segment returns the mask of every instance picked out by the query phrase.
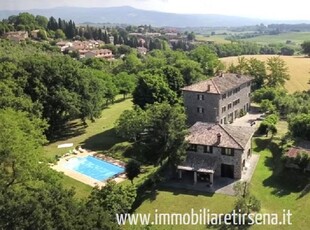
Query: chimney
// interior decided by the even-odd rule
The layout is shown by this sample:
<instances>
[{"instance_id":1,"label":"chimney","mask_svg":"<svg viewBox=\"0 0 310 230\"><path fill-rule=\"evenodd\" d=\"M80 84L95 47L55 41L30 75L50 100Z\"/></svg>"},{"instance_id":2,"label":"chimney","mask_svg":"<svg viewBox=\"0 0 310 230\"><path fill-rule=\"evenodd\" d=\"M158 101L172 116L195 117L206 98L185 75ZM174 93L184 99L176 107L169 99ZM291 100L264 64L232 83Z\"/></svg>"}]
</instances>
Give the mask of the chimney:
<instances>
[{"instance_id":1,"label":"chimney","mask_svg":"<svg viewBox=\"0 0 310 230\"><path fill-rule=\"evenodd\" d=\"M217 142L220 143L221 141L221 134L219 132L217 135Z\"/></svg>"},{"instance_id":2,"label":"chimney","mask_svg":"<svg viewBox=\"0 0 310 230\"><path fill-rule=\"evenodd\" d=\"M207 89L208 92L211 91L211 84L208 84Z\"/></svg>"}]
</instances>

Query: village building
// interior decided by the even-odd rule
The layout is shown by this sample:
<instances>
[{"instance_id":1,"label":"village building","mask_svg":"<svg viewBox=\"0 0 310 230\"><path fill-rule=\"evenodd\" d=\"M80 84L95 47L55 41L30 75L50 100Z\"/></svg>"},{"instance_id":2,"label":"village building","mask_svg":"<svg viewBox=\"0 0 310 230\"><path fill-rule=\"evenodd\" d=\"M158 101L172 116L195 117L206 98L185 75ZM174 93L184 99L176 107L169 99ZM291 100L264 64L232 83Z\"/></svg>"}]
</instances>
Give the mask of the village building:
<instances>
[{"instance_id":1,"label":"village building","mask_svg":"<svg viewBox=\"0 0 310 230\"><path fill-rule=\"evenodd\" d=\"M91 50L85 53L85 58L102 58L107 59L109 60L114 58L114 56L111 50L107 49L97 49L95 50Z\"/></svg>"},{"instance_id":2,"label":"village building","mask_svg":"<svg viewBox=\"0 0 310 230\"><path fill-rule=\"evenodd\" d=\"M27 31L16 31L12 32L8 32L3 35L4 38L12 41L17 42L25 41L29 36L29 35Z\"/></svg>"}]
</instances>

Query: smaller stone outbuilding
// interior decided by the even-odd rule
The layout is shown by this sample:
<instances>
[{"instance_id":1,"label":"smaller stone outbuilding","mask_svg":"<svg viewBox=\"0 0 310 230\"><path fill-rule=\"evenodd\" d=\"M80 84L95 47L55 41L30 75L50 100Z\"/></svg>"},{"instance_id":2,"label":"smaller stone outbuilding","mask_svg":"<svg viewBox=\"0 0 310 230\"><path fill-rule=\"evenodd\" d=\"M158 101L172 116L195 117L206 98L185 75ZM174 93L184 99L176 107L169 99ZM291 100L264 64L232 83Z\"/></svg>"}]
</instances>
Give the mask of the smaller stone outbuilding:
<instances>
[{"instance_id":1,"label":"smaller stone outbuilding","mask_svg":"<svg viewBox=\"0 0 310 230\"><path fill-rule=\"evenodd\" d=\"M189 134L186 138L189 144L186 160L178 166L179 178L182 179L182 173L185 171L193 173L193 180L195 184L198 178L201 177L207 179L212 185L214 176L227 177L235 179L240 179L242 175L242 171L245 169L247 160L251 157L251 139L255 131L255 127L243 127L221 124L197 122L189 129Z\"/></svg>"}]
</instances>

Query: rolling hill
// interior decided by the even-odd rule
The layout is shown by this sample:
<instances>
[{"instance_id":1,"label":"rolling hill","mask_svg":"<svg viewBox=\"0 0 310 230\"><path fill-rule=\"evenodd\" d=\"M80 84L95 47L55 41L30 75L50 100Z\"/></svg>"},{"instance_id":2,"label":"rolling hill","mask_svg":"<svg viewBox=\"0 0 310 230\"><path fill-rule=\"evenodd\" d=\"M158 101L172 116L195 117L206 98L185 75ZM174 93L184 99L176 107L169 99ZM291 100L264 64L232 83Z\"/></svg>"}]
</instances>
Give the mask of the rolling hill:
<instances>
[{"instance_id":1,"label":"rolling hill","mask_svg":"<svg viewBox=\"0 0 310 230\"><path fill-rule=\"evenodd\" d=\"M147 25L157 26L184 27L228 27L250 25L254 25L262 23L277 23L277 21L247 18L235 16L231 16L206 14L183 14L165 13L161 12L136 9L128 6L121 7L93 8L69 7L62 7L47 9L39 9L27 10L27 12L37 15L42 15L48 17L52 16L56 18L60 18L68 20L71 19L78 23L83 23L87 22L96 23L114 23L118 24ZM4 10L0 10L0 19L6 18L11 15L15 15L21 12L26 12L14 10L12 11ZM289 23L300 23L296 21L292 21ZM285 23L282 20L281 23Z\"/></svg>"}]
</instances>

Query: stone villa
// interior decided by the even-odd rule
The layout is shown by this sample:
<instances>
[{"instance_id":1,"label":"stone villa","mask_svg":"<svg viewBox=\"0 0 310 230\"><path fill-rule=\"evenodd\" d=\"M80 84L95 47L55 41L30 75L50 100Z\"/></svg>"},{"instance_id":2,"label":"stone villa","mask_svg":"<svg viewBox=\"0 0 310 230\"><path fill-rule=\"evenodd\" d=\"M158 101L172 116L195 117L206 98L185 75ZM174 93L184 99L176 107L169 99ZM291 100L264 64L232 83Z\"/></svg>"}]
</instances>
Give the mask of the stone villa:
<instances>
[{"instance_id":1,"label":"stone villa","mask_svg":"<svg viewBox=\"0 0 310 230\"><path fill-rule=\"evenodd\" d=\"M186 160L178 166L179 177L181 180L184 174L192 174L194 183L198 180L205 181L212 185L214 176L236 179L240 179L243 171L246 167L246 162L251 156L251 140L256 128L249 126L234 126L230 124L242 113L248 112L250 107L250 97L252 77L243 75L231 74L228 73L219 75L209 79L183 88L183 97L189 124L193 126L189 129L189 134L186 139L190 146L187 152Z\"/></svg>"},{"instance_id":2,"label":"stone villa","mask_svg":"<svg viewBox=\"0 0 310 230\"><path fill-rule=\"evenodd\" d=\"M193 173L193 179L196 184L197 180L197 176L204 176L212 185L213 181L213 176L230 177L228 178L239 179L241 178L242 171L245 167L245 163L248 158L251 157L251 139L254 133L254 127L242 127L242 132L239 131L241 127L223 124L207 123L198 122L189 129L190 134L187 137L187 141L189 142L190 146L187 152L187 157L185 161L178 166L180 180L182 177L182 172L186 171Z\"/></svg>"},{"instance_id":3,"label":"stone villa","mask_svg":"<svg viewBox=\"0 0 310 230\"><path fill-rule=\"evenodd\" d=\"M244 75L232 74L225 74L223 73L219 75L209 79L183 88L183 97L189 124L193 124L197 121L210 122L218 122L222 124L232 123L239 116L242 111L246 113L249 111L250 101L251 83L252 77Z\"/></svg>"}]
</instances>

